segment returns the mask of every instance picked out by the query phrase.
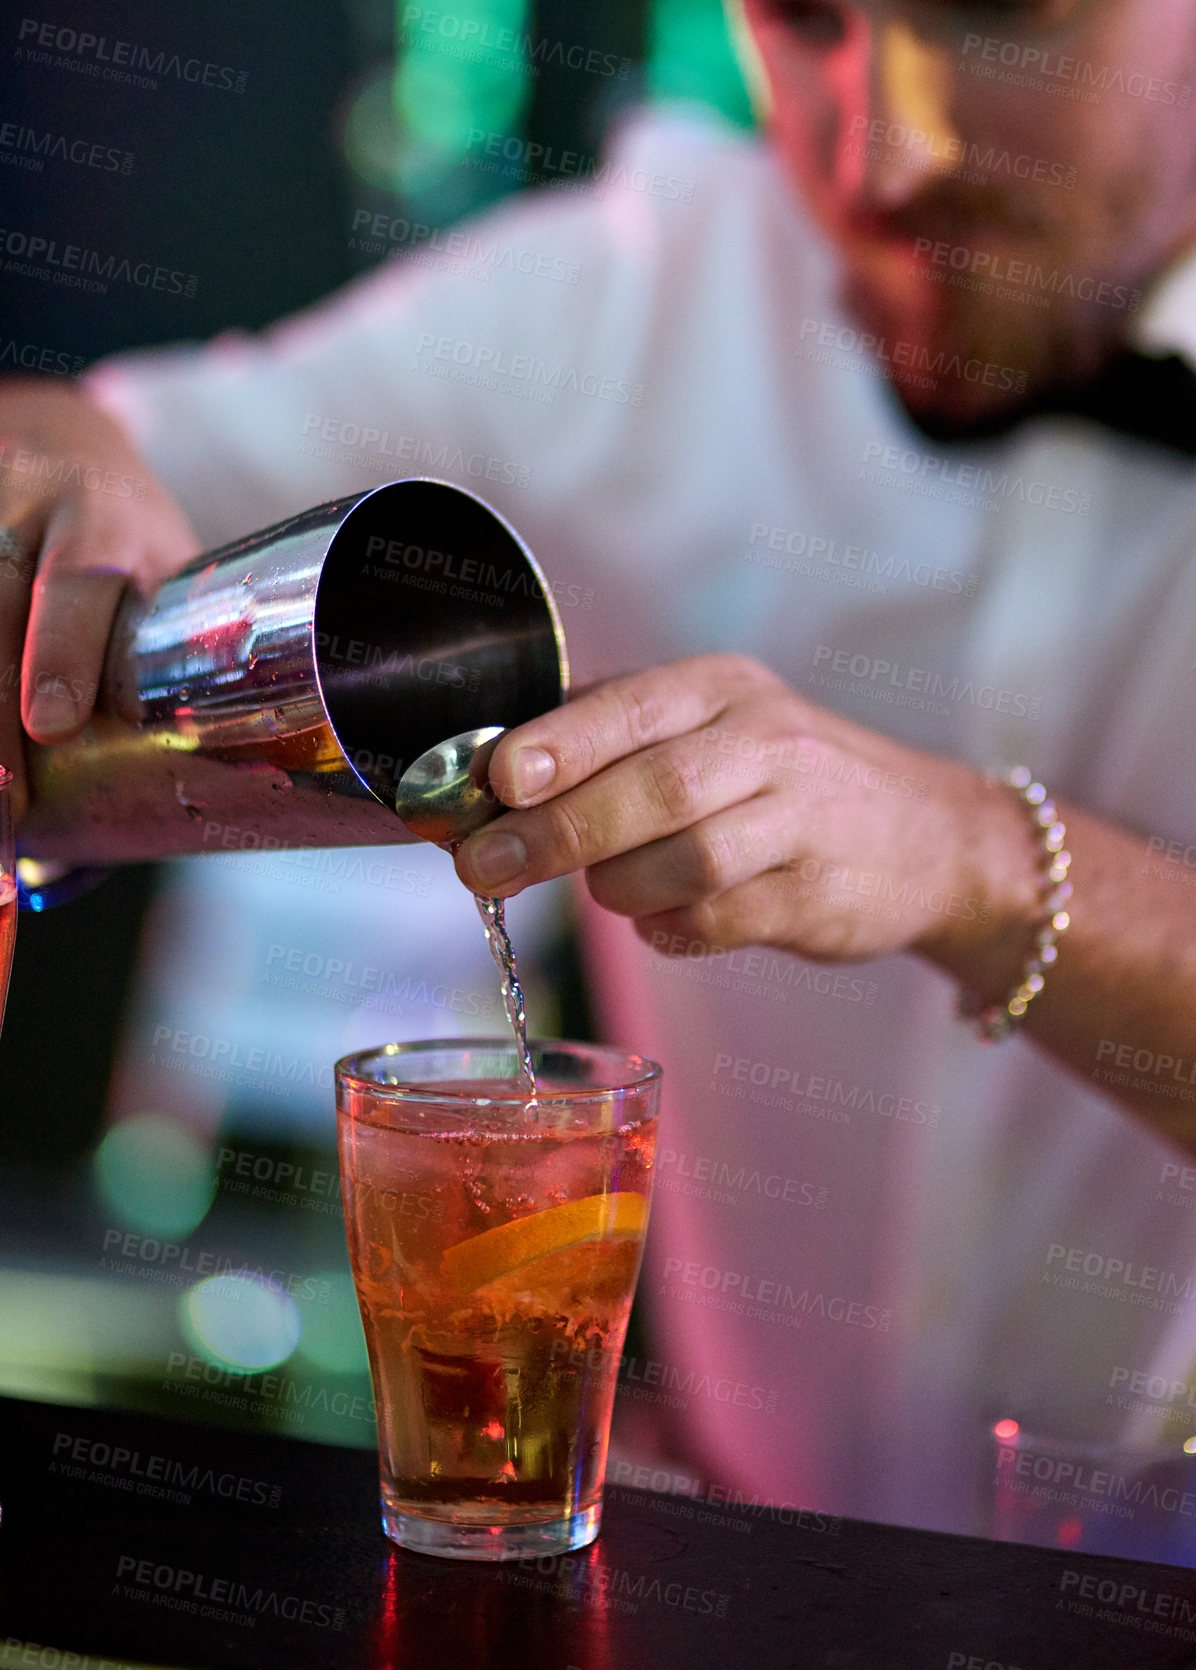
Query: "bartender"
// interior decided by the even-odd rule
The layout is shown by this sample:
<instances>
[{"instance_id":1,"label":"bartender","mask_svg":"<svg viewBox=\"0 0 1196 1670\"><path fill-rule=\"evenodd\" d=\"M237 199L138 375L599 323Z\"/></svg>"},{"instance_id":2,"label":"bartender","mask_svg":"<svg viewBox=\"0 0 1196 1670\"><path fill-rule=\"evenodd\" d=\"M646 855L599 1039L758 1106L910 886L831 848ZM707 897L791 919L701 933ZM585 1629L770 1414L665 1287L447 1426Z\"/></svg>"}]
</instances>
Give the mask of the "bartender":
<instances>
[{"instance_id":1,"label":"bartender","mask_svg":"<svg viewBox=\"0 0 1196 1670\"><path fill-rule=\"evenodd\" d=\"M311 445L323 431L404 435L460 464L440 471L468 487L470 458L512 461L484 491L541 556L564 611L582 695L502 740L491 777L509 812L457 853L460 880L500 897L583 871L589 899L583 929L606 1031L665 1065L665 1127L644 1295L661 1380L674 1386L672 1453L723 1488L852 1515L965 1531L982 1526L986 1428L1048 1406L1059 1441L1119 1440L1134 1420L1112 1393L1131 1376L1196 1379L1196 1215L1160 1200L1162 1182L1196 1145L1196 890L1182 861L1196 799L1196 503L1190 361L1196 354L1196 0L1035 0L1001 9L908 0L746 0L743 17L769 122L764 143L657 116L626 127L594 192L521 199L477 229L577 268L577 284L552 284L513 263L486 282L394 264L262 336L118 358L95 369L82 393L16 383L3 392L1 427L27 449L133 475L147 485L139 501L67 487L47 497L4 474L0 511L14 559L0 581L7 657L23 656L23 727L43 744L65 740L86 720L117 595L128 577L148 587L200 549L379 479L368 445ZM20 758L13 718L3 709L0 758Z\"/></svg>"}]
</instances>

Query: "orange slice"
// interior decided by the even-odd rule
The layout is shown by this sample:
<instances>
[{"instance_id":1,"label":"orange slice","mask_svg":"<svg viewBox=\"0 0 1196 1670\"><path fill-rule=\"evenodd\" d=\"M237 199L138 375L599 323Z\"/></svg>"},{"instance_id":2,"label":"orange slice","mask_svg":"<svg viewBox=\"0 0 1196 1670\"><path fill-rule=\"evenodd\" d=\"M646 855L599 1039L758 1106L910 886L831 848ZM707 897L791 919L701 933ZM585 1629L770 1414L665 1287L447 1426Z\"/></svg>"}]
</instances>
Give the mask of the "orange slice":
<instances>
[{"instance_id":1,"label":"orange slice","mask_svg":"<svg viewBox=\"0 0 1196 1670\"><path fill-rule=\"evenodd\" d=\"M445 1268L460 1292L472 1292L551 1253L599 1240L623 1240L641 1237L646 1223L648 1204L645 1196L629 1191L587 1197L491 1228L450 1248L443 1255Z\"/></svg>"}]
</instances>

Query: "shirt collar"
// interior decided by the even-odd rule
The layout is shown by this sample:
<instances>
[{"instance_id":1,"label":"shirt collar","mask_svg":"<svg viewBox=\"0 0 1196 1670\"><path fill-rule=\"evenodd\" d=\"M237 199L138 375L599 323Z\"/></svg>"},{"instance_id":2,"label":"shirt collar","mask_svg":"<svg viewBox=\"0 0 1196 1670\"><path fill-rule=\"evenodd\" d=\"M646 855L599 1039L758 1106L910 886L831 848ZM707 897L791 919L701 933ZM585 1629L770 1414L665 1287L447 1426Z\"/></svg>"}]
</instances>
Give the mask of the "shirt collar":
<instances>
[{"instance_id":1,"label":"shirt collar","mask_svg":"<svg viewBox=\"0 0 1196 1670\"><path fill-rule=\"evenodd\" d=\"M1131 328L1130 346L1154 357L1178 353L1192 369L1196 369L1196 247L1173 264L1149 290Z\"/></svg>"}]
</instances>

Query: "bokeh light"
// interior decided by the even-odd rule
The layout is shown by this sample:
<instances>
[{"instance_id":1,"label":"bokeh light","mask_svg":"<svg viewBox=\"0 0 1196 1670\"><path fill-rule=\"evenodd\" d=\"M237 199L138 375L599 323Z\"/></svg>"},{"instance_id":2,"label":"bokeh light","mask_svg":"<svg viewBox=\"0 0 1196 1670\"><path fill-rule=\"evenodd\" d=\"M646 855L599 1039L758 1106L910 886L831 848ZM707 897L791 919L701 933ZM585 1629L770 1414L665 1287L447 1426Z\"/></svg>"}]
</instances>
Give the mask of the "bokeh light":
<instances>
[{"instance_id":1,"label":"bokeh light","mask_svg":"<svg viewBox=\"0 0 1196 1670\"><path fill-rule=\"evenodd\" d=\"M209 1277L195 1284L180 1299L180 1321L184 1332L196 1353L231 1371L249 1373L276 1366L292 1355L301 1337L302 1324L298 1307L289 1293L260 1274L235 1272Z\"/></svg>"},{"instance_id":2,"label":"bokeh light","mask_svg":"<svg viewBox=\"0 0 1196 1670\"><path fill-rule=\"evenodd\" d=\"M1083 1535L1083 1522L1076 1518L1070 1518L1061 1522L1057 1528L1056 1539L1060 1547L1071 1549L1077 1547Z\"/></svg>"},{"instance_id":3,"label":"bokeh light","mask_svg":"<svg viewBox=\"0 0 1196 1670\"><path fill-rule=\"evenodd\" d=\"M315 1274L310 1288L316 1297L298 1296L303 1331L297 1353L318 1368L336 1374L368 1373L368 1358L352 1278L348 1273L340 1271L322 1271Z\"/></svg>"},{"instance_id":4,"label":"bokeh light","mask_svg":"<svg viewBox=\"0 0 1196 1670\"><path fill-rule=\"evenodd\" d=\"M1006 1418L996 1422L993 1428L994 1436L1002 1441L1010 1441L1018 1435L1020 1429L1019 1424L1016 1420Z\"/></svg>"},{"instance_id":5,"label":"bokeh light","mask_svg":"<svg viewBox=\"0 0 1196 1670\"><path fill-rule=\"evenodd\" d=\"M649 24L650 33L648 83L651 98L703 104L741 126L750 127L755 123L749 94L733 47L723 0L653 0Z\"/></svg>"},{"instance_id":6,"label":"bokeh light","mask_svg":"<svg viewBox=\"0 0 1196 1670\"><path fill-rule=\"evenodd\" d=\"M428 27L416 27L408 33L394 82L395 109L404 128L414 140L458 161L466 154L472 130L507 132L523 113L534 78L526 73L524 42L529 8L526 0L458 0L452 10L427 14ZM406 7L399 7L400 26Z\"/></svg>"},{"instance_id":7,"label":"bokeh light","mask_svg":"<svg viewBox=\"0 0 1196 1670\"><path fill-rule=\"evenodd\" d=\"M31 1270L0 1269L0 1393L73 1405L100 1402L103 1386L115 1376L161 1379L162 1360L175 1343L175 1296L167 1290L136 1283Z\"/></svg>"},{"instance_id":8,"label":"bokeh light","mask_svg":"<svg viewBox=\"0 0 1196 1670\"><path fill-rule=\"evenodd\" d=\"M101 1198L123 1224L142 1232L168 1236L188 1235L203 1220L214 1198L216 1180L209 1149L183 1122L163 1115L147 1113L115 1124L104 1136L94 1156L94 1175Z\"/></svg>"},{"instance_id":9,"label":"bokeh light","mask_svg":"<svg viewBox=\"0 0 1196 1670\"><path fill-rule=\"evenodd\" d=\"M452 10L422 13L403 37L399 61L370 77L353 98L344 121L344 152L351 170L365 182L406 197L422 198L444 187L465 158L475 132L507 134L518 130L534 81L526 61L528 0L459 0ZM474 195L483 200L495 194L495 180L481 174L474 179ZM405 6L398 6L397 29L402 34Z\"/></svg>"}]
</instances>

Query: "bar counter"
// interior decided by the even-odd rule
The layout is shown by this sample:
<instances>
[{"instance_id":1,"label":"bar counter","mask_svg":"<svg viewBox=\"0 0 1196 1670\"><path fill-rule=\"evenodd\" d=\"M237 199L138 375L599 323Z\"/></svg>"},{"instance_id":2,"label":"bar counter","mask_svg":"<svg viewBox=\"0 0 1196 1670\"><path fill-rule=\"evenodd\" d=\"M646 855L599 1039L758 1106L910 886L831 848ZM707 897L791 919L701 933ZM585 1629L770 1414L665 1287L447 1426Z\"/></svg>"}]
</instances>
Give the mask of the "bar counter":
<instances>
[{"instance_id":1,"label":"bar counter","mask_svg":"<svg viewBox=\"0 0 1196 1670\"><path fill-rule=\"evenodd\" d=\"M0 1670L116 1670L146 1665L203 1670L338 1670L342 1667L527 1670L772 1670L1176 1670L1196 1665L1196 1573L1191 1571L794 1513L782 1524L765 1514L609 1487L602 1537L574 1556L490 1565L449 1562L406 1553L387 1543L378 1526L376 1461L370 1452L124 1413L0 1398Z\"/></svg>"}]
</instances>

